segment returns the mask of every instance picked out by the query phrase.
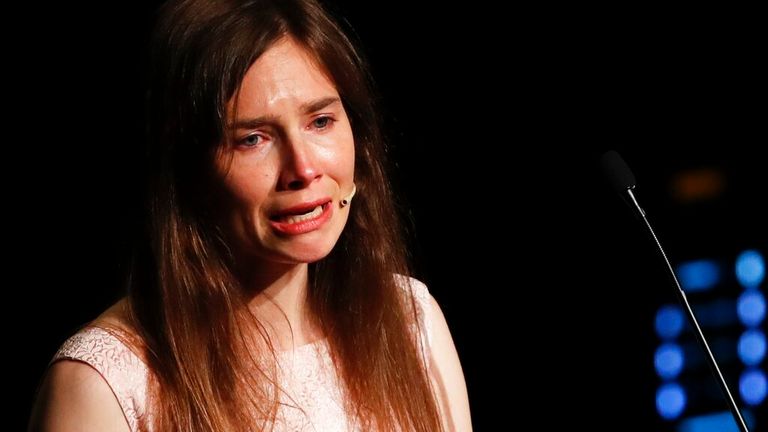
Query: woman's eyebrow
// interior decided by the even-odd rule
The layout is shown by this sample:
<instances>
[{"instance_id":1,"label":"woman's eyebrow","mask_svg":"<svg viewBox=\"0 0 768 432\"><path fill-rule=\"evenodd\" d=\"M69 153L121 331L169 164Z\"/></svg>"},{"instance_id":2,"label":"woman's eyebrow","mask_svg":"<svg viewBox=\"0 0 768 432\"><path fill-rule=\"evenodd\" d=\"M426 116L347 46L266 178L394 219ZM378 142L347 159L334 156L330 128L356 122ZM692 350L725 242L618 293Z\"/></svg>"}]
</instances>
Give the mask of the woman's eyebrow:
<instances>
[{"instance_id":1,"label":"woman's eyebrow","mask_svg":"<svg viewBox=\"0 0 768 432\"><path fill-rule=\"evenodd\" d=\"M301 108L303 113L308 114L320 110L329 106L335 103L340 103L340 98L333 96L322 98L302 104Z\"/></svg>"},{"instance_id":2,"label":"woman's eyebrow","mask_svg":"<svg viewBox=\"0 0 768 432\"><path fill-rule=\"evenodd\" d=\"M254 118L237 120L232 126L235 129L254 129L264 125L277 121L279 117L271 115L266 115ZM334 104L341 102L339 98L334 96L330 96L307 102L301 105L300 109L302 113L307 114L320 110Z\"/></svg>"}]
</instances>

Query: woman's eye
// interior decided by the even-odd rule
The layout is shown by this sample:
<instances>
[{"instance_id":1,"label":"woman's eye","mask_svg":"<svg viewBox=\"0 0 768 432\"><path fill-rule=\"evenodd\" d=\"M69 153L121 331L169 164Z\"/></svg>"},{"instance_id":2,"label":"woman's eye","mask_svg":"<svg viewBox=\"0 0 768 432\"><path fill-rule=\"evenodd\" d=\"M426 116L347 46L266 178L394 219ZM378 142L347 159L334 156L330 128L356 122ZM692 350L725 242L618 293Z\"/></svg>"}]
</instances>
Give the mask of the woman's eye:
<instances>
[{"instance_id":1,"label":"woman's eye","mask_svg":"<svg viewBox=\"0 0 768 432\"><path fill-rule=\"evenodd\" d=\"M243 146L248 147L253 147L258 145L262 141L262 137L258 135L254 134L255 135L250 135L240 140L240 144Z\"/></svg>"},{"instance_id":2,"label":"woman's eye","mask_svg":"<svg viewBox=\"0 0 768 432\"><path fill-rule=\"evenodd\" d=\"M332 120L330 117L319 117L313 121L313 126L318 129L323 129L327 127L331 124Z\"/></svg>"}]
</instances>

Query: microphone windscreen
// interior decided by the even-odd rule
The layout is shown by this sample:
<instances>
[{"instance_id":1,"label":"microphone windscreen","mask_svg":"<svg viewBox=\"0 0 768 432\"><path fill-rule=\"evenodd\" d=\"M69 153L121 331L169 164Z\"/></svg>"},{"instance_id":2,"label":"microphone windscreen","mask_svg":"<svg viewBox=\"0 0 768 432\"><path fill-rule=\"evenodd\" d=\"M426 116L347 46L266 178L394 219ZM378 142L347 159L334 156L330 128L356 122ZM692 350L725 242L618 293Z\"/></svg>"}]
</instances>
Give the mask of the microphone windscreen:
<instances>
[{"instance_id":1,"label":"microphone windscreen","mask_svg":"<svg viewBox=\"0 0 768 432\"><path fill-rule=\"evenodd\" d=\"M634 187L636 183L635 177L628 166L619 154L615 151L612 150L605 153L601 158L601 163L604 175L608 181L616 191L623 192Z\"/></svg>"}]
</instances>

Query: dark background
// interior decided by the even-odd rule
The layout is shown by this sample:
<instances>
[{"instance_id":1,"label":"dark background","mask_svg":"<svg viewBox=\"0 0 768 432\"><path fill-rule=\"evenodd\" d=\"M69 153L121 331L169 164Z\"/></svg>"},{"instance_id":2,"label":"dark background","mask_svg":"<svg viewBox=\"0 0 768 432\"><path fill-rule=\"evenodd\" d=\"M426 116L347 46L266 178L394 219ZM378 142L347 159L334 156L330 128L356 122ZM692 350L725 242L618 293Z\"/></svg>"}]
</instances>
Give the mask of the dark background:
<instances>
[{"instance_id":1,"label":"dark background","mask_svg":"<svg viewBox=\"0 0 768 432\"><path fill-rule=\"evenodd\" d=\"M419 4L419 12L408 2L336 2L332 5L359 37L378 83L395 166L394 177L411 230L417 275L428 283L448 319L465 370L476 430L515 429L534 422L549 430L562 422L603 430L667 430L654 411L654 393L658 383L653 367L653 313L660 303L674 302L674 295L652 246L626 206L603 182L596 162L605 150L618 149L636 172L638 193L672 261L708 254L727 258L746 248L767 248L765 197L766 90L765 43L759 43L750 11L617 6L596 10L547 7L539 10L478 4L456 6ZM142 98L145 45L153 4L108 2L97 6L54 6L19 13L27 26L12 38L9 94L13 95L12 139L6 140L6 182L11 203L8 294L23 318L14 320L19 375L18 412L26 417L37 382L60 342L119 297L120 261L136 211L137 145L142 139ZM715 202L683 208L669 199L668 180L679 170L703 167L719 169L728 181L724 194Z\"/></svg>"}]
</instances>

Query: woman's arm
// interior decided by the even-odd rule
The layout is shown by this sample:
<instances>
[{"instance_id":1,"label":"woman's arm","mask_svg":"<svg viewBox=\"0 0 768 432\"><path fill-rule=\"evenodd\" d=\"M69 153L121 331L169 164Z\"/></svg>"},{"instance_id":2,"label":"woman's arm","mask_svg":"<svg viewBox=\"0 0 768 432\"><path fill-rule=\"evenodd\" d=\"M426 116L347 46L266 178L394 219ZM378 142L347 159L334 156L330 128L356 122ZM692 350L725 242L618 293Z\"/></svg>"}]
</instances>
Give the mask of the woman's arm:
<instances>
[{"instance_id":1,"label":"woman's arm","mask_svg":"<svg viewBox=\"0 0 768 432\"><path fill-rule=\"evenodd\" d=\"M430 295L431 321L432 327L431 354L432 381L438 396L445 432L467 432L472 430L469 405L465 381L461 365L450 332L443 314L437 302Z\"/></svg>"},{"instance_id":2,"label":"woman's arm","mask_svg":"<svg viewBox=\"0 0 768 432\"><path fill-rule=\"evenodd\" d=\"M50 368L39 392L31 417L29 428L29 432L68 432L80 431L129 432L129 427L117 399L108 384L96 370L81 361L62 360L53 364Z\"/></svg>"}]
</instances>

